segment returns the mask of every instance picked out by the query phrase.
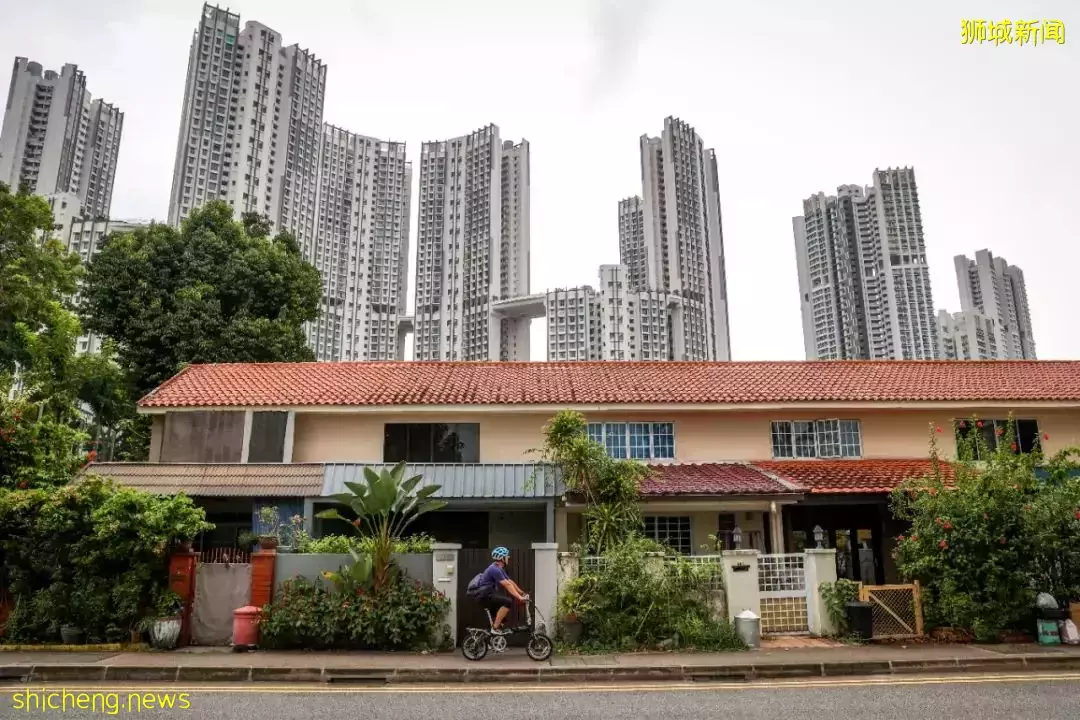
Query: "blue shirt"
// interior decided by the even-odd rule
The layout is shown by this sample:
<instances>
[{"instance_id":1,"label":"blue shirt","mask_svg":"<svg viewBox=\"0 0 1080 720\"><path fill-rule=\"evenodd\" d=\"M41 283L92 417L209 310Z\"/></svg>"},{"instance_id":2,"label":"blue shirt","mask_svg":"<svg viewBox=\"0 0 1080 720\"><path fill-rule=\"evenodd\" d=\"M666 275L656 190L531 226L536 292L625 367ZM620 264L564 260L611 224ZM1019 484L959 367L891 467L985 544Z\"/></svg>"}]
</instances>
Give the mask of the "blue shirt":
<instances>
[{"instance_id":1,"label":"blue shirt","mask_svg":"<svg viewBox=\"0 0 1080 720\"><path fill-rule=\"evenodd\" d=\"M496 588L500 587L500 583L505 580L509 580L509 577L503 568L501 568L498 563L494 562L487 567L483 574L482 586Z\"/></svg>"}]
</instances>

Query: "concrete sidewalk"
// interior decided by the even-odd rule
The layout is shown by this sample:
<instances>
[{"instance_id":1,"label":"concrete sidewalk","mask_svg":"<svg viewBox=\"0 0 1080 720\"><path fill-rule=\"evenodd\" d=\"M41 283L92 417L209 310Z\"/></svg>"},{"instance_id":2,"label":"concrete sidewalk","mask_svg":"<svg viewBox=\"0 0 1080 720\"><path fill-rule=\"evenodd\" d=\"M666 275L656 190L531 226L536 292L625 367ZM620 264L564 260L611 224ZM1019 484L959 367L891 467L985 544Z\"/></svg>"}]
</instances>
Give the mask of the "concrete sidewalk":
<instances>
[{"instance_id":1,"label":"concrete sidewalk","mask_svg":"<svg viewBox=\"0 0 1080 720\"><path fill-rule=\"evenodd\" d=\"M1026 645L885 645L787 648L767 648L743 652L717 653L648 653L558 656L540 664L527 658L521 650L510 649L505 655L491 655L479 662L470 662L457 653L432 654L325 652L273 652L233 653L225 649L182 650L173 652L103 653L0 653L0 679L9 683L60 682L324 682L408 683L509 681L544 682L744 680L784 677L825 677L886 674L1080 670L1080 647Z\"/></svg>"}]
</instances>

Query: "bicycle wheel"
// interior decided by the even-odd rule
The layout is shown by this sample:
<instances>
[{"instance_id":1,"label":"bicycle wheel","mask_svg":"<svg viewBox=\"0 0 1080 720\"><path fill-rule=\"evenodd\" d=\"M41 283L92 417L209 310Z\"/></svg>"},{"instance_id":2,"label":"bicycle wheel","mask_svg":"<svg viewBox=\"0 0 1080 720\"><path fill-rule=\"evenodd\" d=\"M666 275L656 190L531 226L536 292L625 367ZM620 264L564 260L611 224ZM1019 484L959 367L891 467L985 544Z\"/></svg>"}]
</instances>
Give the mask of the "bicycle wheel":
<instances>
[{"instance_id":1,"label":"bicycle wheel","mask_svg":"<svg viewBox=\"0 0 1080 720\"><path fill-rule=\"evenodd\" d=\"M530 638L526 648L527 655L534 661L545 661L550 657L553 651L553 646L551 640L545 635L541 633L535 633Z\"/></svg>"},{"instance_id":2,"label":"bicycle wheel","mask_svg":"<svg viewBox=\"0 0 1080 720\"><path fill-rule=\"evenodd\" d=\"M464 656L468 659L474 661L478 661L484 658L488 651L488 644L487 639L482 633L472 632L465 639L462 644L462 651Z\"/></svg>"}]
</instances>

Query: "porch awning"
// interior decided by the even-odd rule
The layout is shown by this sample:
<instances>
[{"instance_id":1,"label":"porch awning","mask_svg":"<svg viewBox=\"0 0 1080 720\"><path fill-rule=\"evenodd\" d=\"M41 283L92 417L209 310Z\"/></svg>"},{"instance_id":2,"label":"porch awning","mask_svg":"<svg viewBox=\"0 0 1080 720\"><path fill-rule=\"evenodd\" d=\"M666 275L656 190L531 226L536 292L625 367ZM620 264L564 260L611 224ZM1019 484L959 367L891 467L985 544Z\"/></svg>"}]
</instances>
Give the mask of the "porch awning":
<instances>
[{"instance_id":1,"label":"porch awning","mask_svg":"<svg viewBox=\"0 0 1080 720\"><path fill-rule=\"evenodd\" d=\"M533 463L511 464L417 464L406 466L406 477L420 474L423 478L419 486L439 485L440 489L432 496L443 499L540 499L553 498L562 494L562 483L558 480L556 472L549 466ZM370 467L377 472L394 467L392 463L326 463L321 494L327 496L348 491L344 483L361 481L365 467Z\"/></svg>"},{"instance_id":2,"label":"porch awning","mask_svg":"<svg viewBox=\"0 0 1080 720\"><path fill-rule=\"evenodd\" d=\"M324 471L322 464L210 464L185 463L93 463L86 468L85 473L113 478L118 484L154 494L172 494L183 492L189 496L244 497L315 497L322 492Z\"/></svg>"},{"instance_id":3,"label":"porch awning","mask_svg":"<svg viewBox=\"0 0 1080 720\"><path fill-rule=\"evenodd\" d=\"M933 473L933 463L930 459L834 460L807 459L787 461L765 461L753 462L754 466L809 488L810 494L889 494L906 479L922 477ZM940 462L941 470L949 480L953 475L953 468L949 463Z\"/></svg>"},{"instance_id":4,"label":"porch awning","mask_svg":"<svg viewBox=\"0 0 1080 720\"><path fill-rule=\"evenodd\" d=\"M653 474L642 483L641 493L645 498L679 496L721 496L802 495L807 489L798 484L747 463L727 462L728 463L670 464L649 466Z\"/></svg>"}]
</instances>

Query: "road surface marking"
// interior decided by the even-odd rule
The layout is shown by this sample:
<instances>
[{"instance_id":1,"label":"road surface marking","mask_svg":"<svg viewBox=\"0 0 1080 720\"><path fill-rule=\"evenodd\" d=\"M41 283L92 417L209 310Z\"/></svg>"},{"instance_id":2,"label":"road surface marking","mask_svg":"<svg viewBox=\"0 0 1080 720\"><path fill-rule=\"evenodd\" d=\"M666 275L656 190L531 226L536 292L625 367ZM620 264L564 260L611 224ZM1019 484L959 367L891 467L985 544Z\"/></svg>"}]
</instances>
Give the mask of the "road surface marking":
<instances>
[{"instance_id":1,"label":"road surface marking","mask_svg":"<svg viewBox=\"0 0 1080 720\"><path fill-rule=\"evenodd\" d=\"M69 691L99 691L106 686L116 692L149 692L310 694L315 693L356 694L429 694L586 693L608 692L612 693L741 690L810 689L910 685L989 684L1029 682L1080 681L1080 673L1026 673L1013 675L917 676L907 677L887 676L847 679L796 679L780 681L709 682L632 684L615 681L602 683L565 685L545 684L489 683L472 685L465 683L434 685L407 684L339 686L332 684L263 685L254 683L238 683L230 685L183 685L171 684L126 686L122 684L66 685L61 683L33 684L0 687L0 693L7 694L35 688L62 688Z\"/></svg>"}]
</instances>

